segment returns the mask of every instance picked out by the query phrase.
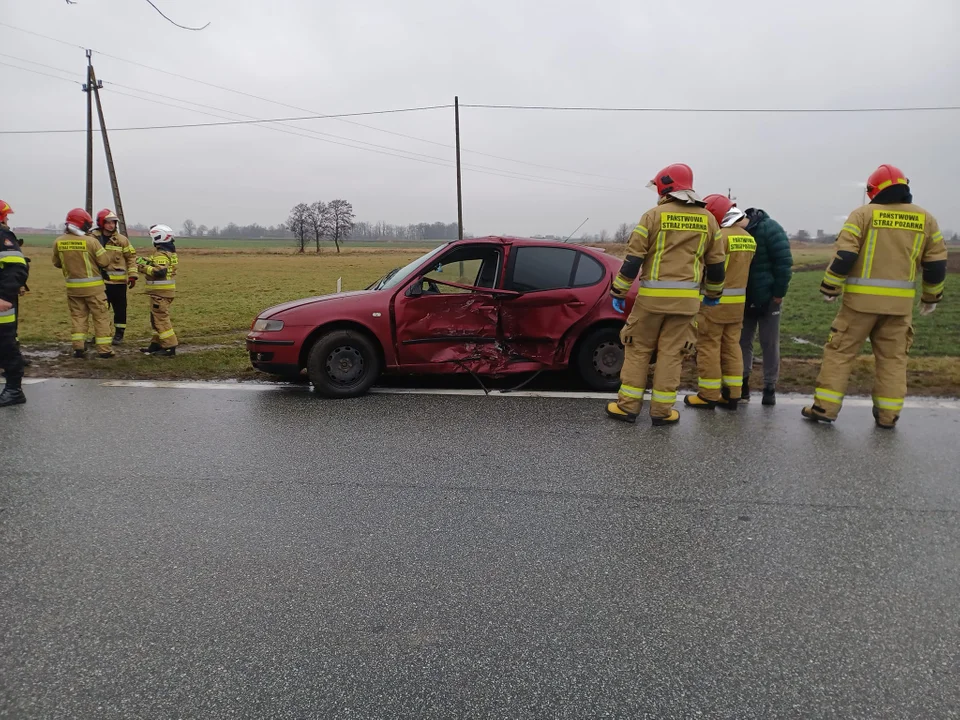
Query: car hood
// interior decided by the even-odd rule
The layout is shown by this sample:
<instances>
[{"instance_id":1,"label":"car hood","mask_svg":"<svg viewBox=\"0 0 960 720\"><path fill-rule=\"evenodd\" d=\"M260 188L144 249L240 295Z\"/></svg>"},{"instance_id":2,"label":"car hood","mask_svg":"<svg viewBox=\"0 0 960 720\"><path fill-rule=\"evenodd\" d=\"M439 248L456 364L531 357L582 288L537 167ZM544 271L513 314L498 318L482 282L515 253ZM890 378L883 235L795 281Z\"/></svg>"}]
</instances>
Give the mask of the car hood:
<instances>
[{"instance_id":1,"label":"car hood","mask_svg":"<svg viewBox=\"0 0 960 720\"><path fill-rule=\"evenodd\" d=\"M348 303L353 302L355 298L369 296L380 291L368 290L360 290L307 298L305 298L280 304L269 308L261 312L257 318L267 319L287 311L300 308L319 303L333 301L339 301Z\"/></svg>"}]
</instances>

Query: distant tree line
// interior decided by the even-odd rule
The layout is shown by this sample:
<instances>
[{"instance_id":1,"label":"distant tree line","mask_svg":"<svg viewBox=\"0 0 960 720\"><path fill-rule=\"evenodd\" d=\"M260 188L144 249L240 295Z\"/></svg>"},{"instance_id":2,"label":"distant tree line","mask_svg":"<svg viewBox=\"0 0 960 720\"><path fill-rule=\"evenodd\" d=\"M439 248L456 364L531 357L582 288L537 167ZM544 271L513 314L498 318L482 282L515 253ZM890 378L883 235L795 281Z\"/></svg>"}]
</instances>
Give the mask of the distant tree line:
<instances>
[{"instance_id":1,"label":"distant tree line","mask_svg":"<svg viewBox=\"0 0 960 720\"><path fill-rule=\"evenodd\" d=\"M339 254L341 243L350 238L353 233L355 218L352 204L342 199L337 199L329 202L318 201L312 204L300 203L292 208L286 226L296 240L299 252L303 254L311 241L315 244L316 252L320 253L322 240L332 240Z\"/></svg>"}]
</instances>

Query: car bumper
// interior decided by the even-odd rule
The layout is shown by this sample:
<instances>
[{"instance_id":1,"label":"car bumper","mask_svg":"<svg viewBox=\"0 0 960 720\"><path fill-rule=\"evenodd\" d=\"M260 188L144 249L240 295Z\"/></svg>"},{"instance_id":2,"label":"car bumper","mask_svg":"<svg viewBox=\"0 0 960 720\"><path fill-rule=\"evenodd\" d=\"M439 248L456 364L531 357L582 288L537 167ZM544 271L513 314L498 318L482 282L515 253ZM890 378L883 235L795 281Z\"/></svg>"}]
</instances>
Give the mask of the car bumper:
<instances>
[{"instance_id":1,"label":"car bumper","mask_svg":"<svg viewBox=\"0 0 960 720\"><path fill-rule=\"evenodd\" d=\"M246 337L246 348L250 355L251 364L256 368L264 371L287 374L299 372L299 342L295 339L280 337L280 333L251 333Z\"/></svg>"}]
</instances>

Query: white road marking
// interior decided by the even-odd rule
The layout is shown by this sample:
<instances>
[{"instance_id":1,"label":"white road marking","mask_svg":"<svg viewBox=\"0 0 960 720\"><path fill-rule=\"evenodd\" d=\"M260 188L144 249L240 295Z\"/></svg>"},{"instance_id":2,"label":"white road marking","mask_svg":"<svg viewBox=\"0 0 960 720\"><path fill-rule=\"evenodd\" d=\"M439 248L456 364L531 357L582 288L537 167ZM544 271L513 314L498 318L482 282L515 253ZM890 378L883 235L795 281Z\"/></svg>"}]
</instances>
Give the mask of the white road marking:
<instances>
[{"instance_id":1,"label":"white road marking","mask_svg":"<svg viewBox=\"0 0 960 720\"><path fill-rule=\"evenodd\" d=\"M22 385L33 385L42 383L46 381L46 378L22 378ZM0 380L0 385L5 385L5 381Z\"/></svg>"},{"instance_id":2,"label":"white road marking","mask_svg":"<svg viewBox=\"0 0 960 720\"><path fill-rule=\"evenodd\" d=\"M189 390L231 390L267 392L272 391L292 391L311 392L310 386L273 383L189 382L183 381L131 381L117 380L100 382L100 386L109 387L176 389ZM546 398L609 401L617 398L615 393L526 390L511 392L493 390L486 396L504 398L516 397L525 398ZM449 388L402 388L376 387L370 390L370 394L385 395L438 396L484 397L484 392L478 388L453 389ZM936 398L910 398L904 402L904 407L910 409L933 409L960 410L960 401ZM813 396L790 394L779 394L777 399L778 405L800 406L810 404ZM845 407L872 407L872 399L864 397L847 397L844 402ZM742 405L760 405L760 396L757 392L756 399ZM677 408L682 408L682 400L677 403ZM43 382L41 378L33 382Z\"/></svg>"}]
</instances>

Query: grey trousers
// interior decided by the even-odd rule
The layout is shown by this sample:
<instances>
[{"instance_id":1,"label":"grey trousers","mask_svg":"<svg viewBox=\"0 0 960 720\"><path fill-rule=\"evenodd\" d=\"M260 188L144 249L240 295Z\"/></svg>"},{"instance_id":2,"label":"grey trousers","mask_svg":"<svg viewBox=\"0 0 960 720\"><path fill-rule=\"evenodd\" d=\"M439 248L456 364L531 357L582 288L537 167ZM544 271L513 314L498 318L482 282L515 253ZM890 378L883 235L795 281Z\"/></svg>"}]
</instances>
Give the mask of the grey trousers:
<instances>
[{"instance_id":1,"label":"grey trousers","mask_svg":"<svg viewBox=\"0 0 960 720\"><path fill-rule=\"evenodd\" d=\"M744 317L740 341L744 367L744 379L748 378L752 368L754 339L759 327L759 338L762 355L764 386L775 386L779 379L780 361L780 319L782 305L777 305L771 302L769 307L763 314L758 316L747 313Z\"/></svg>"}]
</instances>

